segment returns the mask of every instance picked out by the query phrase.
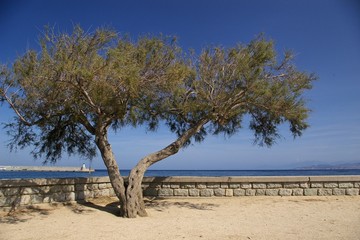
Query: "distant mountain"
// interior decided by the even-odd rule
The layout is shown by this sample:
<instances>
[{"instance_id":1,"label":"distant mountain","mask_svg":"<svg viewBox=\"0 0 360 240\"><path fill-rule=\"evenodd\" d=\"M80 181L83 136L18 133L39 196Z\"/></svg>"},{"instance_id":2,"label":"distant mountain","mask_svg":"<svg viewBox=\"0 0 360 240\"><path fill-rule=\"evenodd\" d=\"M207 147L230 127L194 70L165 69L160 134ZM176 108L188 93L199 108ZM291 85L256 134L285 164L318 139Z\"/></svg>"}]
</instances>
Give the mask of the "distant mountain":
<instances>
[{"instance_id":1,"label":"distant mountain","mask_svg":"<svg viewBox=\"0 0 360 240\"><path fill-rule=\"evenodd\" d=\"M346 169L360 169L360 163L347 163L343 164L338 164L334 165L328 164L323 164L300 167L296 168L296 169L303 170L329 170Z\"/></svg>"}]
</instances>

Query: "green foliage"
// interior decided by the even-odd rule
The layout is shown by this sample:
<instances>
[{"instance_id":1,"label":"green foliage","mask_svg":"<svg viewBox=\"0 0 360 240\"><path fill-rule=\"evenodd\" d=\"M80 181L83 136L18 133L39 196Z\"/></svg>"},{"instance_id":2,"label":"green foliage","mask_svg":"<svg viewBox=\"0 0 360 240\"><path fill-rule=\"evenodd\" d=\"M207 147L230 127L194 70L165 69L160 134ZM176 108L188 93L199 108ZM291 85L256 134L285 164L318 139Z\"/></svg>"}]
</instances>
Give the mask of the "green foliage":
<instances>
[{"instance_id":1,"label":"green foliage","mask_svg":"<svg viewBox=\"0 0 360 240\"><path fill-rule=\"evenodd\" d=\"M251 116L250 128L254 131L256 142L262 145L271 146L279 135L277 127L287 121L294 136L299 136L308 126L306 122L309 111L303 98L304 91L310 89L315 76L297 70L292 62L292 55L288 52L279 63L272 43L261 36L246 45L240 44L232 48L216 47L204 49L199 56L185 56L174 38L146 36L133 41L128 37L122 37L112 30L100 28L93 33L86 33L77 25L72 34L63 33L57 34L48 28L40 41L41 48L39 52L30 50L16 60L12 67L2 67L0 73L0 101L7 101L17 114L17 120L8 125L12 138L12 146L24 147L33 143L35 147L34 155L38 157L45 155L46 161L55 161L60 158L62 152L78 153L89 158L95 156L94 138L102 134L107 134L107 130L110 126L117 130L125 125L147 124L150 130L156 130L160 122L165 122L173 132L180 136L201 121L208 122L192 138L197 141L203 140L206 135L223 133L230 136L242 128L242 120L245 115Z\"/></svg>"}]
</instances>

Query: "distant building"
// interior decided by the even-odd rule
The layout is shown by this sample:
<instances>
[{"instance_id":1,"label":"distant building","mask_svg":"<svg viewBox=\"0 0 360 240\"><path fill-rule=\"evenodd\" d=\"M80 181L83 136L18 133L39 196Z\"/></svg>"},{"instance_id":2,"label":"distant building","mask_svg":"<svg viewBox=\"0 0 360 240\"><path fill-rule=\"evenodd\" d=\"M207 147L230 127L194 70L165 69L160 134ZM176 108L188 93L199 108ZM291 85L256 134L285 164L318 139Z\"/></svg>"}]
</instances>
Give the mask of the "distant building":
<instances>
[{"instance_id":1,"label":"distant building","mask_svg":"<svg viewBox=\"0 0 360 240\"><path fill-rule=\"evenodd\" d=\"M87 169L85 163L83 163L81 169L82 170L86 170Z\"/></svg>"}]
</instances>

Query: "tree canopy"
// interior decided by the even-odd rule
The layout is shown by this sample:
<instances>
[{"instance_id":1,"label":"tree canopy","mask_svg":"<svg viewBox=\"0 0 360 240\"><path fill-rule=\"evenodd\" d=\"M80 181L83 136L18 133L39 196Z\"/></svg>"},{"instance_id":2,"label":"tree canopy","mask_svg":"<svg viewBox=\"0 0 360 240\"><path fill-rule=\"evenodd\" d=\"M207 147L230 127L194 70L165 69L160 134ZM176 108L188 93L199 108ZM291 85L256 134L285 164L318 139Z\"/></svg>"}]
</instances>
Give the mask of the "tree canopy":
<instances>
[{"instance_id":1,"label":"tree canopy","mask_svg":"<svg viewBox=\"0 0 360 240\"><path fill-rule=\"evenodd\" d=\"M223 134L231 136L242 128L244 116L249 116L251 120L249 127L254 133L256 142L261 145L271 146L279 136L278 126L283 123L289 123L291 134L299 137L308 126L306 121L309 112L303 92L310 89L315 75L297 70L293 62L293 55L287 51L282 57L276 54L273 42L261 35L247 44L239 44L233 47L214 46L205 48L198 54L192 54L182 51L175 38L160 36L145 36L133 41L129 36L121 36L113 30L101 28L89 34L77 26L72 33L57 33L48 28L40 41L40 51L30 50L16 60L12 66L2 65L0 76L0 100L7 102L17 115L14 122L8 124L12 147L34 146L33 153L35 157L44 157L45 161L54 162L61 158L63 151L72 154L76 153L89 158L94 157L98 148L112 178L111 172L115 173L118 169L107 136L110 126L116 131L127 125L136 126L146 124L149 130L156 130L162 122L173 132L177 134L177 140L158 152L150 154L139 162L137 171L143 174L149 166L173 154L193 140L202 141L207 134ZM114 180L121 175L113 175Z\"/></svg>"}]
</instances>

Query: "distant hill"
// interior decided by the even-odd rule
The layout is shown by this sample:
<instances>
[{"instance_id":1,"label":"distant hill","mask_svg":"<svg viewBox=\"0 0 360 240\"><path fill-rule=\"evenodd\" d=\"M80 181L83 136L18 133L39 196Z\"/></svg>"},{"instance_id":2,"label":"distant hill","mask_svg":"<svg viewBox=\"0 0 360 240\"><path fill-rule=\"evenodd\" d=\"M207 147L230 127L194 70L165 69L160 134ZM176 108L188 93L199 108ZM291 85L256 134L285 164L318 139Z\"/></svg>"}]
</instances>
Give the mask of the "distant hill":
<instances>
[{"instance_id":1,"label":"distant hill","mask_svg":"<svg viewBox=\"0 0 360 240\"><path fill-rule=\"evenodd\" d=\"M348 163L344 164L338 164L334 165L328 164L323 164L300 167L296 168L296 169L303 170L329 170L346 169L360 169L360 163Z\"/></svg>"}]
</instances>

